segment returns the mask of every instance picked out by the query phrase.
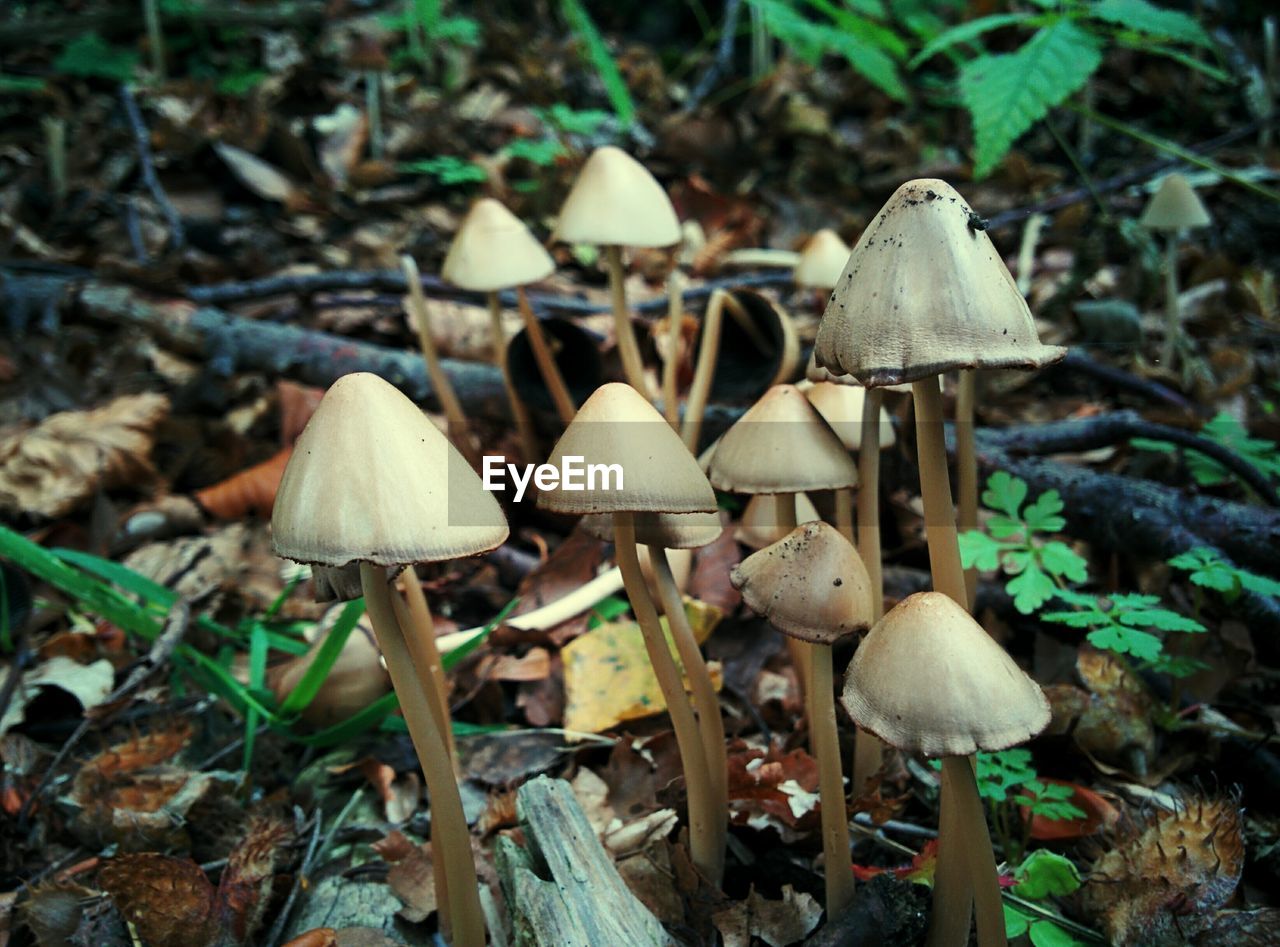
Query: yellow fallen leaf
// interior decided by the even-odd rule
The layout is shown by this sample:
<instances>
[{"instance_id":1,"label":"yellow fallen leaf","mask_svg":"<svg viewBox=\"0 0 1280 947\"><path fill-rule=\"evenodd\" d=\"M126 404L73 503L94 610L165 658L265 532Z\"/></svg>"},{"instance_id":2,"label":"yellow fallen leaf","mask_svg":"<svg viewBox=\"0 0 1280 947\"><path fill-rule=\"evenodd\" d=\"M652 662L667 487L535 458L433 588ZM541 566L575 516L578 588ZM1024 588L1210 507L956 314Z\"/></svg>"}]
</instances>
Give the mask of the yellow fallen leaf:
<instances>
[{"instance_id":1,"label":"yellow fallen leaf","mask_svg":"<svg viewBox=\"0 0 1280 947\"><path fill-rule=\"evenodd\" d=\"M641 630L635 622L612 622L602 624L572 640L561 652L564 668L566 699L564 726L569 731L601 732L623 721L657 714L666 710L666 704L649 662ZM701 643L709 636L723 616L719 609L695 600L686 600L686 612L696 639ZM723 684L719 663L709 662L709 669L717 691ZM667 631L667 643L679 667L681 662Z\"/></svg>"}]
</instances>

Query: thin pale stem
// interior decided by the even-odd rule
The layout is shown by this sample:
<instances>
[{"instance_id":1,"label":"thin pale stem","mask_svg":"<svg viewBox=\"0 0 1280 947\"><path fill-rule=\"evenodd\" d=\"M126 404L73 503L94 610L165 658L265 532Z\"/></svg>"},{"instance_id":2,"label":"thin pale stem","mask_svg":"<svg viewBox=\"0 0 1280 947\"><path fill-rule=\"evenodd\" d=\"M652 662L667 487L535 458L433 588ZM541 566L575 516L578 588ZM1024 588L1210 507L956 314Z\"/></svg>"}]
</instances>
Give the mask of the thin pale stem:
<instances>
[{"instance_id":1,"label":"thin pale stem","mask_svg":"<svg viewBox=\"0 0 1280 947\"><path fill-rule=\"evenodd\" d=\"M668 279L667 356L663 366L662 385L662 395L665 418L675 431L680 431L680 416L677 380L683 323L683 288L686 281L678 270L673 270Z\"/></svg>"},{"instance_id":2,"label":"thin pale stem","mask_svg":"<svg viewBox=\"0 0 1280 947\"><path fill-rule=\"evenodd\" d=\"M625 272L622 260L621 246L611 245L604 248L609 277L612 305L618 349L625 377L629 384L648 399L650 398L639 348L632 324L625 288Z\"/></svg>"},{"instance_id":3,"label":"thin pale stem","mask_svg":"<svg viewBox=\"0 0 1280 947\"><path fill-rule=\"evenodd\" d=\"M811 692L810 672L811 666L807 643L790 636L785 636L788 652L800 685L802 698L806 701L806 716L807 714L807 697ZM795 494L779 494L776 498L776 511L778 530L784 537L797 527L797 499Z\"/></svg>"},{"instance_id":4,"label":"thin pale stem","mask_svg":"<svg viewBox=\"0 0 1280 947\"><path fill-rule=\"evenodd\" d=\"M442 368L430 327L428 305L422 290L418 268L412 257L406 254L401 257L401 268L408 286L408 303L431 384L448 423L451 440L473 468L480 467L480 458L471 437L467 418L450 380Z\"/></svg>"},{"instance_id":5,"label":"thin pale stem","mask_svg":"<svg viewBox=\"0 0 1280 947\"><path fill-rule=\"evenodd\" d=\"M975 437L976 370L961 370L958 378L955 425L958 484L958 529L963 530L977 529L978 485ZM966 602L969 611L973 610L976 597L978 574L975 567L965 570Z\"/></svg>"},{"instance_id":6,"label":"thin pale stem","mask_svg":"<svg viewBox=\"0 0 1280 947\"><path fill-rule=\"evenodd\" d=\"M944 757L943 770L950 770L948 788L955 796L955 809L961 833L961 840L975 894L977 937L978 947L1007 947L1007 942L998 874L990 837L973 767L967 757Z\"/></svg>"},{"instance_id":7,"label":"thin pale stem","mask_svg":"<svg viewBox=\"0 0 1280 947\"><path fill-rule=\"evenodd\" d=\"M490 321L492 356L495 366L502 372L503 383L521 447L522 459L527 463L537 463L541 456L530 412L516 390L512 381L506 358L507 340L502 324L502 306L497 292L488 292L487 299Z\"/></svg>"},{"instance_id":8,"label":"thin pale stem","mask_svg":"<svg viewBox=\"0 0 1280 947\"><path fill-rule=\"evenodd\" d=\"M708 669L692 629L664 547L650 544L648 548L651 568L659 594L660 602L692 692L693 706L696 712L704 759L710 783L713 843L719 855L718 872L710 880L718 885L722 877L728 817L727 784L727 753L724 728L717 694Z\"/></svg>"},{"instance_id":9,"label":"thin pale stem","mask_svg":"<svg viewBox=\"0 0 1280 947\"><path fill-rule=\"evenodd\" d=\"M547 387L562 423L567 427L573 420L576 414L576 405L560 372L540 322L533 312L523 286L516 289L518 305L532 353L544 382Z\"/></svg>"},{"instance_id":10,"label":"thin pale stem","mask_svg":"<svg viewBox=\"0 0 1280 947\"><path fill-rule=\"evenodd\" d=\"M819 768L820 809L825 869L826 912L829 919L838 916L852 902L855 884L850 857L850 837L834 697L832 650L829 645L809 644L811 689L810 694L810 746Z\"/></svg>"},{"instance_id":11,"label":"thin pale stem","mask_svg":"<svg viewBox=\"0 0 1280 947\"><path fill-rule=\"evenodd\" d=\"M366 108L369 132L370 156L376 160L381 160L385 154L385 137L383 129L381 102L381 91L382 73L377 70L367 70L365 74Z\"/></svg>"},{"instance_id":12,"label":"thin pale stem","mask_svg":"<svg viewBox=\"0 0 1280 947\"><path fill-rule=\"evenodd\" d=\"M691 857L694 864L708 879L715 878L724 855L716 850L710 778L694 713L679 670L673 658L639 564L632 512L615 512L614 517L614 536L616 555L633 612L642 632L648 656L666 703L680 752L687 787Z\"/></svg>"},{"instance_id":13,"label":"thin pale stem","mask_svg":"<svg viewBox=\"0 0 1280 947\"><path fill-rule=\"evenodd\" d=\"M859 436L859 487L857 495L856 535L858 552L867 570L872 592L872 622L878 621L883 613L883 588L879 515L880 436L880 415L883 402L883 389L874 388L865 390ZM873 734L859 727L855 734L852 789L855 797L865 792L867 782L881 769L884 744Z\"/></svg>"},{"instance_id":14,"label":"thin pale stem","mask_svg":"<svg viewBox=\"0 0 1280 947\"><path fill-rule=\"evenodd\" d=\"M398 619L405 630L406 640L416 667L426 671L424 678L437 711L437 722L443 735L452 760L456 762L457 756L452 729L447 685L429 606L414 567L410 564L398 578L398 584L403 596L402 600L393 599ZM402 611L402 606L407 606L407 611Z\"/></svg>"},{"instance_id":15,"label":"thin pale stem","mask_svg":"<svg viewBox=\"0 0 1280 947\"><path fill-rule=\"evenodd\" d=\"M443 736L436 726L429 696L422 682L427 675L415 666L405 636L397 620L385 568L361 562L360 573L367 610L380 648L382 652L427 784L432 822L441 848L433 854L447 878L447 900L454 947L484 947L486 938L477 877L472 855L470 834L464 816L460 795Z\"/></svg>"},{"instance_id":16,"label":"thin pale stem","mask_svg":"<svg viewBox=\"0 0 1280 947\"><path fill-rule=\"evenodd\" d=\"M1176 367L1177 354L1182 332L1179 296L1178 269L1178 234L1175 232L1168 234L1165 251L1165 268L1166 328L1162 351L1162 359L1165 367L1171 370Z\"/></svg>"},{"instance_id":17,"label":"thin pale stem","mask_svg":"<svg viewBox=\"0 0 1280 947\"><path fill-rule=\"evenodd\" d=\"M953 776L944 759L940 778L938 851L930 925L925 947L967 947L972 917L973 890L963 850L966 843L956 805L956 794L951 785Z\"/></svg>"},{"instance_id":18,"label":"thin pale stem","mask_svg":"<svg viewBox=\"0 0 1280 947\"><path fill-rule=\"evenodd\" d=\"M694 376L688 394L681 438L690 452L696 455L703 418L711 386L714 378L722 328L723 312L728 293L719 289L712 292L703 317L698 356Z\"/></svg>"},{"instance_id":19,"label":"thin pale stem","mask_svg":"<svg viewBox=\"0 0 1280 947\"><path fill-rule=\"evenodd\" d=\"M165 49L159 11L159 0L143 0L143 9L145 25L148 36L148 43L153 72L157 80L163 81L166 77Z\"/></svg>"},{"instance_id":20,"label":"thin pale stem","mask_svg":"<svg viewBox=\"0 0 1280 947\"><path fill-rule=\"evenodd\" d=\"M844 488L835 490L835 525L837 529L851 544L855 544L854 512L855 492L852 488Z\"/></svg>"}]
</instances>

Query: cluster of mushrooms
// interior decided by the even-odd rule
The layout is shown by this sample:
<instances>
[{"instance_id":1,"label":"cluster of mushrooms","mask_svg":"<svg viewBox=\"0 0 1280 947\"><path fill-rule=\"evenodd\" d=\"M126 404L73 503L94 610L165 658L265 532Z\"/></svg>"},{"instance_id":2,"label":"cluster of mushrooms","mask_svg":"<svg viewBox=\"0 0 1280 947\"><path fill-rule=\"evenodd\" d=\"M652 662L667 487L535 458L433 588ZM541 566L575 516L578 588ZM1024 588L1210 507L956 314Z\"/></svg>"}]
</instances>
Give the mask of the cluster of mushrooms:
<instances>
[{"instance_id":1,"label":"cluster of mushrooms","mask_svg":"<svg viewBox=\"0 0 1280 947\"><path fill-rule=\"evenodd\" d=\"M730 578L747 604L787 637L806 701L811 749L819 767L827 916L839 914L854 898L847 801L880 767L883 744L942 760L938 859L929 945L965 945L974 915L981 947L1006 943L997 870L975 778L973 753L1007 748L1038 734L1049 722L1049 706L1041 690L970 615L974 581L961 568L945 444L940 375L961 372L957 455L972 464L972 373L978 369L1033 369L1062 357L1064 350L1042 345L1026 302L966 201L942 180L916 180L899 187L850 252L832 234L818 238L832 292L817 335L807 383L773 385L703 456L652 403L623 290L621 245L664 246L679 241L679 224L661 187L632 158L610 147L589 159L559 218L558 238L604 245L614 295L617 342L627 383L604 383L579 407L557 383L544 341L539 362L566 426L548 461L573 455L626 472L622 489L543 490L536 499L541 510L582 515L582 529L614 543L623 581L673 724L686 781L691 859L711 885L722 881L728 814L725 734L715 689L686 616L668 552L707 545L722 531L716 489L768 504L760 549L734 568ZM275 552L312 566L328 592L347 599L362 595L427 780L442 927L456 946L479 947L486 939L471 843L461 804L439 653L414 565L485 553L509 535L503 512L466 457L400 392L374 375L353 373L333 384L297 444L278 492L273 522ZM893 434L882 408L882 389L906 386L913 393L918 460L934 591L912 595L883 614L878 516L879 449ZM519 221L494 200L481 200L468 216L445 262L444 275L458 285L490 293L494 358L502 365L504 344L497 291L533 282L549 274L552 261ZM840 702L858 727L851 787L840 755L832 645L864 633L844 678ZM805 495L834 490L836 525L821 522ZM513 395L512 407L526 450L534 444L528 413ZM959 482L975 494L964 516L976 517L976 470L965 470ZM540 333L522 292L520 305L532 340ZM611 221L644 222L624 237ZM659 614L665 614L677 663Z\"/></svg>"}]
</instances>

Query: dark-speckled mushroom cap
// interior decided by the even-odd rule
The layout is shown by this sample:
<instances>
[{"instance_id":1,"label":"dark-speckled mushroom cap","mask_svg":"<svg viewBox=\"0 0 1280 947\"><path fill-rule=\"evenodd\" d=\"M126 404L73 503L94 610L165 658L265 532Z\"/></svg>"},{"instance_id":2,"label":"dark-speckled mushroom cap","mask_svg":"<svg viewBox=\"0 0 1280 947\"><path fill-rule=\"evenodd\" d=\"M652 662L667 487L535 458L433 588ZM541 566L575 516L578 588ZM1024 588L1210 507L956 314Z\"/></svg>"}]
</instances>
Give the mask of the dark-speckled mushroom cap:
<instances>
[{"instance_id":1,"label":"dark-speckled mushroom cap","mask_svg":"<svg viewBox=\"0 0 1280 947\"><path fill-rule=\"evenodd\" d=\"M859 239L833 293L817 333L814 352L817 365L837 374L850 374L870 388L910 382L950 370L974 368L1038 368L1064 357L1066 349L1041 344L1030 310L991 241L964 199L944 181L920 178L900 186Z\"/></svg>"}]
</instances>

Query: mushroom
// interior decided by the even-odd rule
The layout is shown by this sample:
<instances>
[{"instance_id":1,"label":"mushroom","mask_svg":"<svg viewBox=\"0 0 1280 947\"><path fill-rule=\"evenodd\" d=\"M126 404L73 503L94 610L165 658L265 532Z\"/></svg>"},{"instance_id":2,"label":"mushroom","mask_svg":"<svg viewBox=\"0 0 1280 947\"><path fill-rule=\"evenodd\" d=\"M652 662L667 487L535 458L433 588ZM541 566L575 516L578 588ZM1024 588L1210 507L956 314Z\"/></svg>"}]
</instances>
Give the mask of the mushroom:
<instances>
[{"instance_id":1,"label":"mushroom","mask_svg":"<svg viewBox=\"0 0 1280 947\"><path fill-rule=\"evenodd\" d=\"M647 550L652 581L690 686L709 778L714 814L713 831L718 837L711 844L723 854L728 822L727 749L719 702L711 676L689 622L679 585L667 550L684 551L704 546L716 540L724 529L718 513L667 514L637 513L635 517L635 540ZM591 535L606 541L614 541L613 521L606 513L583 517L582 528ZM712 880L720 882L719 873Z\"/></svg>"},{"instance_id":2,"label":"mushroom","mask_svg":"<svg viewBox=\"0 0 1280 947\"><path fill-rule=\"evenodd\" d=\"M753 550L759 550L781 539L790 531L790 527L780 526L778 507L782 499L778 495L758 494L752 496L743 510L734 535L737 541ZM795 495L796 517L797 522L804 523L822 518L806 493ZM788 504L792 501L788 497L784 499Z\"/></svg>"},{"instance_id":3,"label":"mushroom","mask_svg":"<svg viewBox=\"0 0 1280 947\"><path fill-rule=\"evenodd\" d=\"M1167 176L1147 205L1140 219L1140 224L1149 230L1165 232L1166 236L1165 282L1166 296L1166 332L1162 353L1163 360L1170 369L1174 366L1178 348L1182 340L1182 330L1180 318L1177 254L1179 240L1185 230L1209 225L1212 219L1189 181L1182 174L1172 173Z\"/></svg>"},{"instance_id":4,"label":"mushroom","mask_svg":"<svg viewBox=\"0 0 1280 947\"><path fill-rule=\"evenodd\" d=\"M1029 308L984 230L973 225L977 217L958 193L941 179L919 179L902 184L858 240L820 324L813 353L818 366L836 374L850 374L869 388L912 382L922 497L934 589L967 606L970 595L961 563L945 453L942 399L935 377L948 370L983 368L1037 368L1063 358L1066 349L1041 345ZM963 892L964 867L955 851L940 856L937 871L942 890Z\"/></svg>"},{"instance_id":5,"label":"mushroom","mask_svg":"<svg viewBox=\"0 0 1280 947\"><path fill-rule=\"evenodd\" d=\"M390 686L372 631L365 620L361 620L345 639L323 682L310 701L300 712L301 718L313 727L322 728L334 725L358 712L387 693ZM304 654L299 655L268 670L266 684L281 704L295 689L326 646L330 635L321 635ZM325 624L329 624L343 608L335 608L327 615Z\"/></svg>"},{"instance_id":6,"label":"mushroom","mask_svg":"<svg viewBox=\"0 0 1280 947\"><path fill-rule=\"evenodd\" d=\"M514 389L505 365L506 337L502 327L502 311L497 291L514 287L529 343L544 383L551 395L562 423L567 426L576 412L576 406L558 369L539 321L533 313L524 286L545 278L554 272L554 261L521 221L496 199L482 198L475 203L458 229L442 266L442 278L462 288L486 294L490 316L493 359L501 371L528 463L538 456L528 411Z\"/></svg>"},{"instance_id":7,"label":"mushroom","mask_svg":"<svg viewBox=\"0 0 1280 947\"><path fill-rule=\"evenodd\" d=\"M708 478L716 488L738 493L778 495L777 526L789 532L797 523L795 495L803 491L850 489L858 483L856 466L833 430L799 390L793 385L774 385L722 436L708 466ZM790 656L806 692L810 689L807 677L810 662L801 642L788 637Z\"/></svg>"},{"instance_id":8,"label":"mushroom","mask_svg":"<svg viewBox=\"0 0 1280 947\"><path fill-rule=\"evenodd\" d=\"M939 828L939 868L934 889L934 910L928 941L929 947L949 947L968 943L970 892L976 894L978 947L1006 944L998 874L973 767L966 757L978 751L996 751L1022 743L1041 732L1050 722L1050 705L1041 689L954 599L937 591L911 594L888 613L866 634L847 671L841 702L857 723L903 751L943 757ZM963 871L944 876L940 868L948 850L963 862Z\"/></svg>"},{"instance_id":9,"label":"mushroom","mask_svg":"<svg viewBox=\"0 0 1280 947\"><path fill-rule=\"evenodd\" d=\"M835 287L852 251L833 229L825 228L816 232L803 246L793 272L793 280L799 287L812 289L825 294Z\"/></svg>"},{"instance_id":10,"label":"mushroom","mask_svg":"<svg viewBox=\"0 0 1280 947\"><path fill-rule=\"evenodd\" d=\"M560 211L554 237L561 241L603 246L608 267L618 349L627 382L648 398L649 394L638 344L631 323L626 294L621 250L623 246L662 247L674 245L681 240L681 230L673 207L664 190L643 165L619 148L607 146L595 149L584 165Z\"/></svg>"},{"instance_id":11,"label":"mushroom","mask_svg":"<svg viewBox=\"0 0 1280 947\"><path fill-rule=\"evenodd\" d=\"M368 613L426 779L432 810L433 838L438 844L447 919L458 947L484 947L485 931L467 825L443 731L449 724L439 716L444 702L430 668L430 652L421 627L402 625L389 584L391 574L408 565L480 554L501 545L509 533L500 507L467 463L411 401L376 375L358 373L343 376L329 389L299 439L281 481L272 518L273 550L283 557L347 573L358 570Z\"/></svg>"},{"instance_id":12,"label":"mushroom","mask_svg":"<svg viewBox=\"0 0 1280 947\"><path fill-rule=\"evenodd\" d=\"M718 881L723 867L723 834L715 829L724 815L716 811L710 773L697 722L680 673L672 657L653 602L647 590L637 554L637 515L649 513L711 513L717 509L714 491L674 431L638 390L623 383L604 384L587 399L552 451L548 464L562 469L564 457L582 458L586 465L616 466L623 477L584 483L582 489L565 490L562 483L539 493L538 508L566 514L612 514L616 556L635 618L642 631L649 659L667 704L680 752L687 787L692 861L709 880Z\"/></svg>"},{"instance_id":13,"label":"mushroom","mask_svg":"<svg viewBox=\"0 0 1280 947\"><path fill-rule=\"evenodd\" d=\"M401 256L401 269L407 285L406 301L413 325L416 329L428 376L437 400L445 414L449 430L449 438L472 468L478 468L481 462L480 455L471 437L470 426L458 397L447 374L443 370L431 331L428 308L416 262L409 254Z\"/></svg>"},{"instance_id":14,"label":"mushroom","mask_svg":"<svg viewBox=\"0 0 1280 947\"><path fill-rule=\"evenodd\" d=\"M374 160L382 160L385 154L385 136L383 127L381 101L381 87L388 64L388 58L378 38L370 35L363 35L355 39L348 57L348 65L363 73L366 101L366 117L369 133L370 155Z\"/></svg>"},{"instance_id":15,"label":"mushroom","mask_svg":"<svg viewBox=\"0 0 1280 947\"><path fill-rule=\"evenodd\" d=\"M732 570L730 578L748 606L789 637L809 642L810 674L809 708L811 749L819 767L822 833L825 869L826 910L829 918L837 915L852 903L854 880L850 864L850 840L835 707L832 646L838 640L866 629L872 621L871 585L868 573L853 545L833 527L820 521L797 527L782 540L746 558Z\"/></svg>"}]
</instances>

